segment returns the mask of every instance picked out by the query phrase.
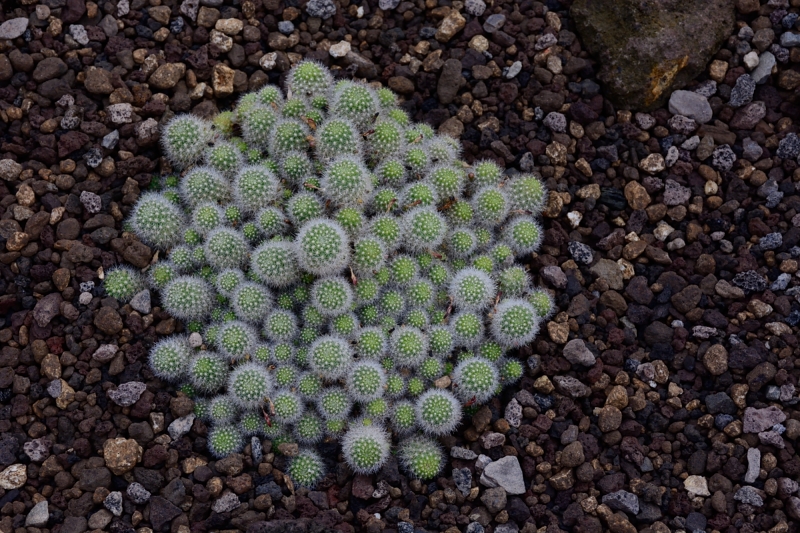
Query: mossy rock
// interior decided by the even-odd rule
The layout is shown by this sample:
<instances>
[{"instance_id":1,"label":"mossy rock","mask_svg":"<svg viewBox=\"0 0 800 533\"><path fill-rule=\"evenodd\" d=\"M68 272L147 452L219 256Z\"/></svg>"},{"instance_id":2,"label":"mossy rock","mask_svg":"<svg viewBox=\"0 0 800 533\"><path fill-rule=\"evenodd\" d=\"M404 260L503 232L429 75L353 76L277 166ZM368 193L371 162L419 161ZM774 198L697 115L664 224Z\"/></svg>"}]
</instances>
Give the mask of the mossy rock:
<instances>
[{"instance_id":1,"label":"mossy rock","mask_svg":"<svg viewBox=\"0 0 800 533\"><path fill-rule=\"evenodd\" d=\"M570 11L585 47L600 62L599 78L609 99L620 109L646 110L659 107L672 92L685 86L702 72L713 55L733 32L735 19L734 0L576 0Z\"/></svg>"}]
</instances>

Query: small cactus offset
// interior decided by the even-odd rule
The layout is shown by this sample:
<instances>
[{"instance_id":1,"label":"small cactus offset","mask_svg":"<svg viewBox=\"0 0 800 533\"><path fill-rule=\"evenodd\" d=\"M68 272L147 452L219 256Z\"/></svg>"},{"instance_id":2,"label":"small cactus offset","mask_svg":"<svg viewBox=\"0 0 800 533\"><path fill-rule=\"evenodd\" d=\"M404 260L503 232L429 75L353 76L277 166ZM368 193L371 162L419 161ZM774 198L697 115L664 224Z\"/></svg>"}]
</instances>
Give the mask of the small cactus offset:
<instances>
[{"instance_id":1,"label":"small cactus offset","mask_svg":"<svg viewBox=\"0 0 800 533\"><path fill-rule=\"evenodd\" d=\"M106 293L124 302L147 286L160 292L162 308L202 335L202 346L183 333L155 344L148 359L154 375L183 388L195 397L195 413L210 425L206 446L216 458L239 452L252 436L302 445L287 471L298 485L313 487L327 473L326 462L313 448L324 439L340 440L344 459L355 473L378 472L392 453L393 437L399 462L415 478L432 479L446 462L437 438L455 431L465 411L490 400L502 387L521 378L526 367L516 358L516 349L531 342L555 306L551 294L535 286L521 259L538 249L544 234L536 219L548 195L539 176L505 172L494 161L462 162L460 143L408 118L392 92L354 81L336 81L329 70L315 61L301 61L288 74L286 92L272 85L243 96L236 107L209 121L190 115L179 115L163 127L163 152L181 177L171 177L162 192L145 192L130 212L129 227L145 242L162 251L162 258L143 273L121 266L106 272Z\"/></svg>"}]
</instances>

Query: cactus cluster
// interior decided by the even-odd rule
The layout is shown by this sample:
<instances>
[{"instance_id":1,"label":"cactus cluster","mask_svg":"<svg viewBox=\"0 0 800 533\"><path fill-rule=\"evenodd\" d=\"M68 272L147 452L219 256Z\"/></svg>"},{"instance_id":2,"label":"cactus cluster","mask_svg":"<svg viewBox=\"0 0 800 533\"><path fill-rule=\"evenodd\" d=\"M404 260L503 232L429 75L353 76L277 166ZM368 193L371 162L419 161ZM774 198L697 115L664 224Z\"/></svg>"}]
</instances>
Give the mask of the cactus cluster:
<instances>
[{"instance_id":1,"label":"cactus cluster","mask_svg":"<svg viewBox=\"0 0 800 533\"><path fill-rule=\"evenodd\" d=\"M435 438L455 431L465 410L485 402L524 373L514 349L531 341L554 306L550 294L532 287L528 271L514 260L538 249L543 233L535 218L545 202L546 189L537 175L506 174L491 160L468 165L459 159L459 143L409 119L390 91L347 80L335 82L331 72L316 62L302 60L289 74L286 94L272 85L242 97L236 109L209 121L182 114L166 124L161 135L165 154L180 177L168 178L166 189L144 193L130 213L130 226L141 239L165 253L144 275L124 267L107 272L107 293L125 302L146 284L159 291L164 309L185 322L188 332L202 333L201 347L184 333L154 345L149 359L154 375L185 387L195 398L197 414L210 423L207 448L218 458L239 451L249 437L267 437L275 443L295 441L303 446L288 468L296 483L312 486L325 474L324 462L310 447L328 437L341 440L344 459L356 473L375 473L386 462L396 436L400 463L414 476L428 480L438 474L445 460Z\"/></svg>"}]
</instances>

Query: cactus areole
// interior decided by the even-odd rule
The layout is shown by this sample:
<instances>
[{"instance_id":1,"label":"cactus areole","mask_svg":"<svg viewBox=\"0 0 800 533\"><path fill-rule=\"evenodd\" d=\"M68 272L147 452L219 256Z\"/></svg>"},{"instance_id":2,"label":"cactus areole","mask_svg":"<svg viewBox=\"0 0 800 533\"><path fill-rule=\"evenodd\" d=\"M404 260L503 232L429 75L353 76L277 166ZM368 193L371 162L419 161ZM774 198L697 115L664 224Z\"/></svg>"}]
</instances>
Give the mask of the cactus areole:
<instances>
[{"instance_id":1,"label":"cactus areole","mask_svg":"<svg viewBox=\"0 0 800 533\"><path fill-rule=\"evenodd\" d=\"M207 449L218 458L240 451L252 436L302 445L288 470L297 483L311 487L325 475L325 465L313 446L326 438L341 442L343 456L353 471L367 474L379 471L396 445L401 464L414 478L436 477L445 461L436 438L456 430L465 410L486 402L525 371L515 349L532 341L554 305L550 294L534 287L522 260L539 246L543 233L536 219L548 194L538 175L505 172L492 161L462 162L458 140L436 134L429 125L411 122L391 91L348 80L336 82L325 66L302 60L289 73L286 91L271 85L243 96L234 109L207 121L192 115L178 115L162 128L163 151L175 172L139 198L126 224L141 240L161 251L161 259L142 273L121 265L107 273L105 289L112 296L126 302L146 286L159 291L164 310L185 322L187 332L201 334L202 345L185 333L158 342L150 352L152 372L193 396L197 414L210 424Z\"/></svg>"}]
</instances>

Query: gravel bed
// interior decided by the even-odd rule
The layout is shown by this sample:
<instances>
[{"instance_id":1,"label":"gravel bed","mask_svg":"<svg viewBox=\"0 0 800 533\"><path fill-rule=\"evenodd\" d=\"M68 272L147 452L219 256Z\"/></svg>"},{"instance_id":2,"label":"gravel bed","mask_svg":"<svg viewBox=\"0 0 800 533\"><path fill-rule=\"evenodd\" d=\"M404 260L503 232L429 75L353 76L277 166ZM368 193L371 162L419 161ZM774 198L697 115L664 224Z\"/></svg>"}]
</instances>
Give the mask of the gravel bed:
<instances>
[{"instance_id":1,"label":"gravel bed","mask_svg":"<svg viewBox=\"0 0 800 533\"><path fill-rule=\"evenodd\" d=\"M279 531L528 533L797 532L800 521L800 433L798 331L800 320L800 209L799 0L735 0L737 26L697 79L649 114L618 110L600 93L599 66L583 49L569 15L569 1L457 1L243 0L23 0L3 2L0 17L0 530L4 533ZM214 462L206 448L207 426L192 417L192 400L155 379L145 363L150 345L184 327L145 297L125 306L103 294L102 271L122 262L145 268L154 252L123 230L123 221L140 194L169 169L159 150L159 125L182 111L208 117L228 108L241 93L280 81L300 58L315 58L337 69L337 75L387 85L400 94L410 115L462 140L466 159L492 158L513 169L539 172L551 190L544 213L544 246L529 262L535 283L553 290L559 311L520 355L528 363L526 377L465 420L455 436L441 439L451 458L440 478L426 484L407 478L394 461L373 476L354 476L343 466L336 443L321 445L331 472L314 491L294 487L283 472L295 447L262 442L262 448Z\"/></svg>"}]
</instances>

